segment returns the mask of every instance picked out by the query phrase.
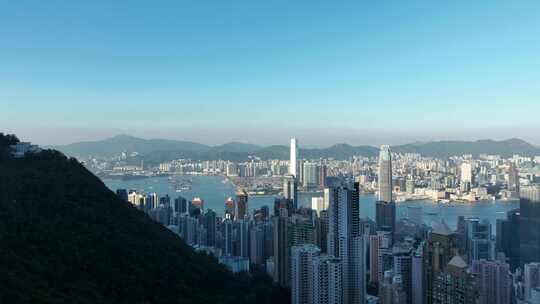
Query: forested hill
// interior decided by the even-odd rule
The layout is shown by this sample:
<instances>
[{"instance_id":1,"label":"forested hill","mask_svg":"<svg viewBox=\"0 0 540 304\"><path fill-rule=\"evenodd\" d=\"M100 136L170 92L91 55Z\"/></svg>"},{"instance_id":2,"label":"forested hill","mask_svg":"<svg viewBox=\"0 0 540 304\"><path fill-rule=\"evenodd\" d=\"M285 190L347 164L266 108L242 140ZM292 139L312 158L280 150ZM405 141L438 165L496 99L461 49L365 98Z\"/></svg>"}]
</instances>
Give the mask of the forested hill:
<instances>
[{"instance_id":1,"label":"forested hill","mask_svg":"<svg viewBox=\"0 0 540 304\"><path fill-rule=\"evenodd\" d=\"M273 287L270 279L264 274L250 275L246 274L236 275L229 272L212 257L196 253L176 235L117 197L100 181L75 160L67 158L59 152L49 150L19 159L0 157L0 303L244 303L288 303L289 297L288 292ZM5 151L6 137L0 133L0 151Z\"/></svg>"}]
</instances>

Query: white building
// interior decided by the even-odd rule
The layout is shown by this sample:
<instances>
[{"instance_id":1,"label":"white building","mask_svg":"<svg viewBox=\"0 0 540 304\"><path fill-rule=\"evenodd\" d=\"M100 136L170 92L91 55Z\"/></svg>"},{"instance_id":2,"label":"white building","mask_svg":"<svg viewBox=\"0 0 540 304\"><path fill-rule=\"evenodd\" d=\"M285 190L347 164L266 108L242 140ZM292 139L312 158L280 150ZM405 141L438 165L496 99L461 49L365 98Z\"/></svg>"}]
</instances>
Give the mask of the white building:
<instances>
[{"instance_id":1,"label":"white building","mask_svg":"<svg viewBox=\"0 0 540 304\"><path fill-rule=\"evenodd\" d=\"M313 270L313 282L312 280L313 288L313 304L339 304L343 303L342 280L343 270L341 260L329 255L324 254L319 256L314 259Z\"/></svg>"},{"instance_id":2,"label":"white building","mask_svg":"<svg viewBox=\"0 0 540 304\"><path fill-rule=\"evenodd\" d=\"M297 177L297 173L298 168L297 164L298 156L298 149L297 144L298 146L298 141L296 138L292 138L290 142L290 155L289 170L289 174L295 177Z\"/></svg>"}]
</instances>

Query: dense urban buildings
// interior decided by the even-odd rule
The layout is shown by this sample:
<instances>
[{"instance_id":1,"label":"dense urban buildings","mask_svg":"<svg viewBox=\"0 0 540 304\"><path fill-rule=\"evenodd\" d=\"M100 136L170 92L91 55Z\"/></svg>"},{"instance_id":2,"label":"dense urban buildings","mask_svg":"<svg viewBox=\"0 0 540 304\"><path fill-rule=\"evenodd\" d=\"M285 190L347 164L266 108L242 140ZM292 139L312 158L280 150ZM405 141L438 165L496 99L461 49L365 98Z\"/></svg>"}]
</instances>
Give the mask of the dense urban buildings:
<instances>
[{"instance_id":1,"label":"dense urban buildings","mask_svg":"<svg viewBox=\"0 0 540 304\"><path fill-rule=\"evenodd\" d=\"M231 271L249 271L252 266L263 267L277 285L290 289L292 303L347 303L420 304L458 303L531 304L540 298L540 282L537 265L540 252L538 239L540 189L534 164L540 164L540 159L517 156L507 159L493 155L462 155L443 160L412 154L393 153L388 146L382 146L376 159L358 156L347 161L330 159L305 159L298 152L297 140L291 139L289 162L278 160L253 160L242 163L223 161L196 162L183 160L158 168L162 174L169 174L176 188L190 187L189 179L175 179L178 169L202 170L199 174L223 174L238 188L236 196L223 201L223 211L207 209L203 198L161 197L156 193L143 194L133 190L118 189L118 195L177 233L194 248L216 256ZM457 228L452 230L444 220L426 223L424 209L406 202L426 199L443 208L451 208L458 204L487 204L494 199L511 202L521 198L520 208L508 211L493 224L482 217L457 216ZM359 196L374 194L377 198L374 202L374 219L360 213ZM250 196L274 195L273 206L265 206L251 210L248 203ZM397 219L398 204L406 204L406 214ZM300 203L300 195L311 194L309 204Z\"/></svg>"}]
</instances>

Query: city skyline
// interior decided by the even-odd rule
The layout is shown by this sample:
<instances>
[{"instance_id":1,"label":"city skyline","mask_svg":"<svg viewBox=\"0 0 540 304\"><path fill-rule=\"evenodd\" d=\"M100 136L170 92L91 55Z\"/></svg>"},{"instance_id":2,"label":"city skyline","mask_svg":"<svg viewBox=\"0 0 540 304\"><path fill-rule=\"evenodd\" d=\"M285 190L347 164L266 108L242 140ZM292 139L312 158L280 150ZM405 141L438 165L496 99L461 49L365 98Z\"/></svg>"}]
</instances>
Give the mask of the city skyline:
<instances>
[{"instance_id":1,"label":"city skyline","mask_svg":"<svg viewBox=\"0 0 540 304\"><path fill-rule=\"evenodd\" d=\"M540 127L535 114L540 110L537 55L540 50L538 10L534 1L495 3L486 8L484 4L459 1L436 4L424 1L390 3L346 2L339 5L329 4L308 5L303 1L292 3L277 1L254 3L243 1L220 6L207 3L117 4L101 1L89 3L43 3L31 2L4 4L0 13L0 38L11 47L0 50L0 65L4 68L0 78L0 129L38 143L59 144L101 138L123 133L146 137L180 138L215 143L230 141L252 141L263 136L266 141L259 144L277 143L284 133L294 134L306 145L324 145L337 136L352 144L371 143L375 145L442 139L521 137L540 145ZM229 122L240 119L241 127Z\"/></svg>"}]
</instances>

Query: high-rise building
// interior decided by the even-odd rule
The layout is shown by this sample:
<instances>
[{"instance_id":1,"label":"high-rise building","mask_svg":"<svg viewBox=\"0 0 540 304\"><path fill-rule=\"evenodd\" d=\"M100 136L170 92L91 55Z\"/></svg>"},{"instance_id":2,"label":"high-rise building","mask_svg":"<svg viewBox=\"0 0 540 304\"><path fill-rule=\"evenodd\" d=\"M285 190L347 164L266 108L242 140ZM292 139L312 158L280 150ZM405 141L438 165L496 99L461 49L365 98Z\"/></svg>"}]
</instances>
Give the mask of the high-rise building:
<instances>
[{"instance_id":1,"label":"high-rise building","mask_svg":"<svg viewBox=\"0 0 540 304\"><path fill-rule=\"evenodd\" d=\"M224 215L226 219L233 219L234 217L235 204L234 200L230 197L225 201L225 208Z\"/></svg>"},{"instance_id":2,"label":"high-rise building","mask_svg":"<svg viewBox=\"0 0 540 304\"><path fill-rule=\"evenodd\" d=\"M412 303L412 259L413 249L411 245L407 243L399 243L393 246L393 269L394 275L400 277L400 286L402 294L406 299L406 303Z\"/></svg>"},{"instance_id":3,"label":"high-rise building","mask_svg":"<svg viewBox=\"0 0 540 304\"><path fill-rule=\"evenodd\" d=\"M290 257L291 239L290 235L291 229L291 224L285 212L282 214L273 217L273 241L274 273L273 277L275 282L284 287L290 286Z\"/></svg>"},{"instance_id":4,"label":"high-rise building","mask_svg":"<svg viewBox=\"0 0 540 304\"><path fill-rule=\"evenodd\" d=\"M292 206L295 211L298 207L298 183L296 178L292 175L288 175L284 177L283 194L284 198L289 200L292 202Z\"/></svg>"},{"instance_id":5,"label":"high-rise building","mask_svg":"<svg viewBox=\"0 0 540 304\"><path fill-rule=\"evenodd\" d=\"M520 223L519 227L520 231L519 235L520 241L520 253L521 265L528 263L540 261L540 185L533 185L526 187L522 187L520 194Z\"/></svg>"},{"instance_id":6,"label":"high-rise building","mask_svg":"<svg viewBox=\"0 0 540 304\"><path fill-rule=\"evenodd\" d=\"M174 201L174 211L180 214L188 214L189 210L189 205L187 200L181 196L178 196Z\"/></svg>"},{"instance_id":7,"label":"high-rise building","mask_svg":"<svg viewBox=\"0 0 540 304\"><path fill-rule=\"evenodd\" d=\"M263 224L259 224L251 227L250 230L250 238L249 236L250 248L249 252L250 254L250 262L253 264L258 264L262 265L266 261L265 252L265 232Z\"/></svg>"},{"instance_id":8,"label":"high-rise building","mask_svg":"<svg viewBox=\"0 0 540 304\"><path fill-rule=\"evenodd\" d=\"M236 197L234 213L234 219L237 220L242 220L246 217L248 205L248 192L243 189L236 192Z\"/></svg>"},{"instance_id":9,"label":"high-rise building","mask_svg":"<svg viewBox=\"0 0 540 304\"><path fill-rule=\"evenodd\" d=\"M329 254L341 259L343 272L342 280L343 288L343 303L347 304L354 303L364 303L365 299L365 251L364 236L360 234L359 201L359 184L355 183L353 187L338 187L329 189L329 201L328 212L329 218L328 251Z\"/></svg>"},{"instance_id":10,"label":"high-rise building","mask_svg":"<svg viewBox=\"0 0 540 304\"><path fill-rule=\"evenodd\" d=\"M227 255L231 256L234 254L233 229L233 221L230 219L225 219L222 224L224 237L223 235L223 255Z\"/></svg>"},{"instance_id":11,"label":"high-rise building","mask_svg":"<svg viewBox=\"0 0 540 304\"><path fill-rule=\"evenodd\" d=\"M475 276L476 280L476 285L479 292L479 304L511 304L511 292L512 282L510 274L510 268L509 264L499 261L475 260L472 263L472 272Z\"/></svg>"},{"instance_id":12,"label":"high-rise building","mask_svg":"<svg viewBox=\"0 0 540 304\"><path fill-rule=\"evenodd\" d=\"M517 169L515 164L513 162L509 164L508 177L508 190L512 192L512 196L514 197L518 197L520 193L520 186L519 173Z\"/></svg>"},{"instance_id":13,"label":"high-rise building","mask_svg":"<svg viewBox=\"0 0 540 304\"><path fill-rule=\"evenodd\" d=\"M387 232L380 231L375 235L371 235L368 237L369 241L369 258L370 268L369 266L370 274L370 282L378 283L382 281L385 269L381 264L383 261L381 250L388 250L391 246L390 247L391 238Z\"/></svg>"},{"instance_id":14,"label":"high-rise building","mask_svg":"<svg viewBox=\"0 0 540 304\"><path fill-rule=\"evenodd\" d=\"M478 292L476 288L474 278L467 268L467 264L465 262L460 256L456 255L447 264L444 271L440 272L435 276L433 284L432 301L429 303L440 304L477 304Z\"/></svg>"},{"instance_id":15,"label":"high-rise building","mask_svg":"<svg viewBox=\"0 0 540 304\"><path fill-rule=\"evenodd\" d=\"M330 255L324 254L314 258L313 271L313 304L339 304L343 303L343 292L342 280L343 272L341 260Z\"/></svg>"},{"instance_id":16,"label":"high-rise building","mask_svg":"<svg viewBox=\"0 0 540 304\"><path fill-rule=\"evenodd\" d=\"M316 246L312 244L303 244L305 245L292 246L291 251L291 299L293 304L313 304L313 289L314 285L313 280L313 273L314 259L320 255L320 249Z\"/></svg>"},{"instance_id":17,"label":"high-rise building","mask_svg":"<svg viewBox=\"0 0 540 304\"><path fill-rule=\"evenodd\" d=\"M424 272L423 271L423 247L419 246L413 254L412 259L412 283L411 287L412 289L412 293L411 304L423 304L424 285L423 276Z\"/></svg>"},{"instance_id":18,"label":"high-rise building","mask_svg":"<svg viewBox=\"0 0 540 304\"><path fill-rule=\"evenodd\" d=\"M249 258L249 221L244 219L240 220L234 221L234 229L233 238L235 241L236 246L235 251L235 255L247 258Z\"/></svg>"},{"instance_id":19,"label":"high-rise building","mask_svg":"<svg viewBox=\"0 0 540 304\"><path fill-rule=\"evenodd\" d=\"M435 223L427 240L424 244L423 253L423 264L424 278L423 282L424 288L424 304L430 304L435 303L435 281L439 274L445 271L447 266L450 261L458 252L456 237L455 233L453 233L443 221L439 223Z\"/></svg>"},{"instance_id":20,"label":"high-rise building","mask_svg":"<svg viewBox=\"0 0 540 304\"><path fill-rule=\"evenodd\" d=\"M298 140L295 138L291 138L290 143L290 153L289 170L289 174L293 176L293 177L297 177L297 173L298 168L297 164L298 156Z\"/></svg>"},{"instance_id":21,"label":"high-rise building","mask_svg":"<svg viewBox=\"0 0 540 304\"><path fill-rule=\"evenodd\" d=\"M524 265L523 279L524 293L524 300L531 302L532 295L533 289L540 287L540 265L539 261L534 263L529 263Z\"/></svg>"},{"instance_id":22,"label":"high-rise building","mask_svg":"<svg viewBox=\"0 0 540 304\"><path fill-rule=\"evenodd\" d=\"M303 185L304 189L308 190L314 190L318 189L319 185L319 176L318 172L319 168L317 163L311 162L305 162L303 165Z\"/></svg>"},{"instance_id":23,"label":"high-rise building","mask_svg":"<svg viewBox=\"0 0 540 304\"><path fill-rule=\"evenodd\" d=\"M492 231L491 223L487 219L481 220L477 218L466 218L465 222L466 250L469 264L474 260L478 260L482 259L491 260L495 258L495 242L492 238Z\"/></svg>"},{"instance_id":24,"label":"high-rise building","mask_svg":"<svg viewBox=\"0 0 540 304\"><path fill-rule=\"evenodd\" d=\"M496 225L496 254L503 254L512 269L513 270L519 266L520 254L519 222L520 212L518 208L507 212L507 219L497 219Z\"/></svg>"},{"instance_id":25,"label":"high-rise building","mask_svg":"<svg viewBox=\"0 0 540 304\"><path fill-rule=\"evenodd\" d=\"M376 201L376 220L377 230L390 232L393 239L394 236L396 221L396 206L394 202L390 201L389 202L385 201Z\"/></svg>"},{"instance_id":26,"label":"high-rise building","mask_svg":"<svg viewBox=\"0 0 540 304\"><path fill-rule=\"evenodd\" d=\"M206 231L206 245L212 247L216 246L216 214L212 209L208 209L205 214L204 217L204 227Z\"/></svg>"},{"instance_id":27,"label":"high-rise building","mask_svg":"<svg viewBox=\"0 0 540 304\"><path fill-rule=\"evenodd\" d=\"M389 202L393 201L392 196L392 188L393 190L392 181L392 165L390 148L387 144L380 147L379 162L378 185L378 201Z\"/></svg>"},{"instance_id":28,"label":"high-rise building","mask_svg":"<svg viewBox=\"0 0 540 304\"><path fill-rule=\"evenodd\" d=\"M472 164L468 162L464 162L461 166L461 181L460 179L461 185L461 190L465 192L469 192L471 190L473 181Z\"/></svg>"}]
</instances>

